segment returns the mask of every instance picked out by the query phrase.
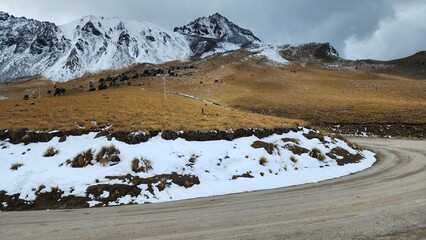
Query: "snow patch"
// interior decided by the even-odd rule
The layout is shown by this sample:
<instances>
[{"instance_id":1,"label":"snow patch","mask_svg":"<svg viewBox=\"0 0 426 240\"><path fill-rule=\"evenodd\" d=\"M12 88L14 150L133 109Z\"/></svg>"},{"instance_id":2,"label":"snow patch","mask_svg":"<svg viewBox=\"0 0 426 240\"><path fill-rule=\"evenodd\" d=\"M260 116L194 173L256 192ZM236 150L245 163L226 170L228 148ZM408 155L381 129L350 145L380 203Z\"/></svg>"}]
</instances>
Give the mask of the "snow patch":
<instances>
[{"instance_id":1,"label":"snow patch","mask_svg":"<svg viewBox=\"0 0 426 240\"><path fill-rule=\"evenodd\" d=\"M290 62L289 61L282 57L279 52L280 52L280 48L279 45L268 44L264 44L257 47L249 50L252 52L256 53L255 56L260 57L265 57L269 60L275 63L282 64L287 64Z\"/></svg>"},{"instance_id":2,"label":"snow patch","mask_svg":"<svg viewBox=\"0 0 426 240\"><path fill-rule=\"evenodd\" d=\"M163 140L161 134L143 143L132 145L114 139L110 141L105 137L95 138L97 132L79 136L69 136L65 142L60 143L57 136L47 143L11 144L6 140L0 142L5 147L0 149L0 191L4 191L9 195L19 194L19 198L29 201L35 201L38 192L50 192L56 187L65 193L61 196L87 196L86 189L90 186L101 184L131 184L130 181L110 178L129 175L145 179L174 172L180 175L198 176L200 183L187 188L169 182L162 192L154 186L154 192L149 192L147 184L140 184L141 194L135 197L125 195L107 205L116 205L132 203L159 202L211 196L241 192L284 187L301 184L316 182L348 175L371 167L376 160L373 152L352 149L347 143L339 139L324 138L326 142L315 139L309 139L303 136L311 130L303 129L296 132L291 131L285 134L277 134L261 139L254 136L241 138L230 141L223 140L211 141L189 141L179 138L175 140ZM92 149L97 153L102 147L115 145L120 151L118 164L104 166L96 162L83 168L73 168L66 164L67 159L72 159L82 151ZM349 154L362 154L362 161L341 166L326 154L337 147L345 149ZM310 150L317 148L324 154L325 160L315 159L307 153L296 155L287 147L295 143L284 142L283 138L291 138L299 141L298 147ZM133 172L132 167L133 158L143 158L151 161L153 170L144 172ZM263 148L254 149L251 145L260 140L275 147L271 155ZM58 149L59 153L52 157L43 157L44 151L50 147ZM93 206L101 204L92 194L88 205ZM106 199L110 197L110 192L104 191L99 198ZM16 163L24 164L16 170L12 170L10 166ZM258 162L261 157L267 158L267 163L263 165ZM245 175L251 175L253 178L237 177ZM191 160L192 156L198 156Z\"/></svg>"}]
</instances>

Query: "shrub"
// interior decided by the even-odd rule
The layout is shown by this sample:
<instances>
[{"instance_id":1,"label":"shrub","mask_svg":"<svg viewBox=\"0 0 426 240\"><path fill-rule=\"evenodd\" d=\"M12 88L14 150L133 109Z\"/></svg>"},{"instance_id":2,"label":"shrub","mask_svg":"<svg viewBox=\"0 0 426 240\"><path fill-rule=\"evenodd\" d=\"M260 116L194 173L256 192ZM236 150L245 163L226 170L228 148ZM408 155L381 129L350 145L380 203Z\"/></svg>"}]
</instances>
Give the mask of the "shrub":
<instances>
[{"instance_id":1,"label":"shrub","mask_svg":"<svg viewBox=\"0 0 426 240\"><path fill-rule=\"evenodd\" d=\"M297 163L298 160L294 157L296 156L291 156L290 159L293 163Z\"/></svg>"},{"instance_id":2,"label":"shrub","mask_svg":"<svg viewBox=\"0 0 426 240\"><path fill-rule=\"evenodd\" d=\"M19 170L17 169L23 166L23 164L21 163L16 163L12 164L12 165L10 169L13 170Z\"/></svg>"},{"instance_id":3,"label":"shrub","mask_svg":"<svg viewBox=\"0 0 426 240\"><path fill-rule=\"evenodd\" d=\"M190 163L194 164L196 161L198 157L197 155L193 154L192 154L189 160Z\"/></svg>"},{"instance_id":4,"label":"shrub","mask_svg":"<svg viewBox=\"0 0 426 240\"><path fill-rule=\"evenodd\" d=\"M162 178L161 177L160 182L156 187L157 187L159 191L162 191L169 186L170 186L170 183L168 183L166 178Z\"/></svg>"},{"instance_id":5,"label":"shrub","mask_svg":"<svg viewBox=\"0 0 426 240\"><path fill-rule=\"evenodd\" d=\"M36 195L39 195L42 190L46 189L46 186L43 184L41 184L35 192Z\"/></svg>"},{"instance_id":6,"label":"shrub","mask_svg":"<svg viewBox=\"0 0 426 240\"><path fill-rule=\"evenodd\" d=\"M319 148L315 148L311 150L309 154L309 156L310 156L317 159L321 161L325 160L325 156L322 154L321 150L317 149Z\"/></svg>"},{"instance_id":7,"label":"shrub","mask_svg":"<svg viewBox=\"0 0 426 240\"><path fill-rule=\"evenodd\" d=\"M60 190L58 186L53 186L55 187L51 187L51 193L56 193L60 192Z\"/></svg>"},{"instance_id":8,"label":"shrub","mask_svg":"<svg viewBox=\"0 0 426 240\"><path fill-rule=\"evenodd\" d=\"M91 149L86 150L88 151L84 151L75 156L71 162L71 160L67 160L67 164L71 165L71 167L76 168L80 168L85 167L90 164L93 159L93 150Z\"/></svg>"},{"instance_id":9,"label":"shrub","mask_svg":"<svg viewBox=\"0 0 426 240\"><path fill-rule=\"evenodd\" d=\"M265 166L268 162L269 161L265 158L267 157L262 156L259 160L259 164L263 166Z\"/></svg>"},{"instance_id":10,"label":"shrub","mask_svg":"<svg viewBox=\"0 0 426 240\"><path fill-rule=\"evenodd\" d=\"M60 150L58 150L53 147L49 147L44 153L43 156L46 157L52 157L56 155L59 151Z\"/></svg>"},{"instance_id":11,"label":"shrub","mask_svg":"<svg viewBox=\"0 0 426 240\"><path fill-rule=\"evenodd\" d=\"M135 157L132 161L131 163L131 167L132 171L137 172L139 172L139 165L140 161L139 159Z\"/></svg>"},{"instance_id":12,"label":"shrub","mask_svg":"<svg viewBox=\"0 0 426 240\"><path fill-rule=\"evenodd\" d=\"M110 163L114 164L113 165L119 162L120 160L120 159L118 155L120 152L114 145L108 146L110 147L103 146L96 156L96 161L105 166Z\"/></svg>"},{"instance_id":13,"label":"shrub","mask_svg":"<svg viewBox=\"0 0 426 240\"><path fill-rule=\"evenodd\" d=\"M141 159L137 158L134 158L131 163L132 171L137 172L142 172L146 173L149 171L153 170L152 163L150 160L142 158Z\"/></svg>"}]
</instances>

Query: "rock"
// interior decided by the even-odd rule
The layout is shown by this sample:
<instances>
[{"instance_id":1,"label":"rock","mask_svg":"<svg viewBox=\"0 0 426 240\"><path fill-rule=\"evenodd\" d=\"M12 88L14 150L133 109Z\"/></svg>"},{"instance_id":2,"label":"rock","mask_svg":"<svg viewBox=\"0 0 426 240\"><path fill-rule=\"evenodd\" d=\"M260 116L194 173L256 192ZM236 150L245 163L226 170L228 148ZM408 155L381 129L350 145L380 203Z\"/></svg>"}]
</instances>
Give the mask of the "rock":
<instances>
[{"instance_id":1,"label":"rock","mask_svg":"<svg viewBox=\"0 0 426 240\"><path fill-rule=\"evenodd\" d=\"M64 136L60 137L59 142L65 142L67 140L67 136L66 135L62 135Z\"/></svg>"}]
</instances>

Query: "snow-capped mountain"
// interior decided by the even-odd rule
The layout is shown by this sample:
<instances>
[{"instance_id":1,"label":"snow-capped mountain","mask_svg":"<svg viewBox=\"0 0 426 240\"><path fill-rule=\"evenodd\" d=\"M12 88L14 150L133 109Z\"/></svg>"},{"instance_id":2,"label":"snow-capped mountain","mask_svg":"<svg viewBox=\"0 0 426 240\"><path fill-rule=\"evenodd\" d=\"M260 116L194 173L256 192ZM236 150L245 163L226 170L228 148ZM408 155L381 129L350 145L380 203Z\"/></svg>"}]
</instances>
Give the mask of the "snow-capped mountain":
<instances>
[{"instance_id":1,"label":"snow-capped mountain","mask_svg":"<svg viewBox=\"0 0 426 240\"><path fill-rule=\"evenodd\" d=\"M187 39L182 35L162 28L150 23L135 21L123 20L116 18L108 18L89 16L79 19L66 25L58 26L52 23L38 21L21 17L17 18L6 13L0 11L0 30L1 34L0 43L0 82L8 79L36 75L41 75L46 78L57 80L67 80L81 76L89 72L95 72L107 69L118 69L136 63L144 62L157 63L175 60L182 60L187 58L192 54Z\"/></svg>"},{"instance_id":2,"label":"snow-capped mountain","mask_svg":"<svg viewBox=\"0 0 426 240\"><path fill-rule=\"evenodd\" d=\"M186 36L190 44L194 56L199 57L204 57L219 53L235 50L244 47L249 47L262 42L250 30L244 29L231 22L220 14L216 13L208 17L200 17L186 25L181 27L175 27L174 32L180 33Z\"/></svg>"},{"instance_id":3,"label":"snow-capped mountain","mask_svg":"<svg viewBox=\"0 0 426 240\"><path fill-rule=\"evenodd\" d=\"M250 30L244 29L236 25L228 20L228 19L217 13L208 17L201 17L182 27L178 27L174 28L174 31L185 35L201 37L215 39L230 43L241 45L245 45L261 41Z\"/></svg>"},{"instance_id":4,"label":"snow-capped mountain","mask_svg":"<svg viewBox=\"0 0 426 240\"><path fill-rule=\"evenodd\" d=\"M206 58L210 56L244 48L261 57L266 57L272 61L283 65L289 61L304 62L312 59L329 62L339 60L337 51L328 43L322 44L283 45L263 44L250 30L244 29L231 22L226 18L217 13L208 17L201 17L182 27L177 27L170 31L150 23L112 18L87 16L62 26L57 26L53 23L39 21L22 17L16 17L0 11L0 82L10 81L14 79L39 75L47 79L58 81L64 81L80 77L88 73L93 73L105 70L122 68L137 63L160 63L169 61Z\"/></svg>"}]
</instances>

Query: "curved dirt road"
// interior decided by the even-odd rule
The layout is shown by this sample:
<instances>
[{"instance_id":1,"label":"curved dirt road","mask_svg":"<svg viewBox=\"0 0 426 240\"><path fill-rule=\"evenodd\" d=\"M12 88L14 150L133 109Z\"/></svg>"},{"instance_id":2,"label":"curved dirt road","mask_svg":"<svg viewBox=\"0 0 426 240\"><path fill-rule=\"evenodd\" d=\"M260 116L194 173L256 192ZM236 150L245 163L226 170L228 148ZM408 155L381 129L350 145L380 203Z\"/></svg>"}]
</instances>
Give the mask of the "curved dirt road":
<instances>
[{"instance_id":1,"label":"curved dirt road","mask_svg":"<svg viewBox=\"0 0 426 240\"><path fill-rule=\"evenodd\" d=\"M215 239L219 238L226 239L426 239L426 141L391 140L381 139L351 139L366 146L381 154L381 161L366 171L339 179L319 183L287 188L175 202L146 205L90 209L28 212L0 212L0 239Z\"/></svg>"}]
</instances>

